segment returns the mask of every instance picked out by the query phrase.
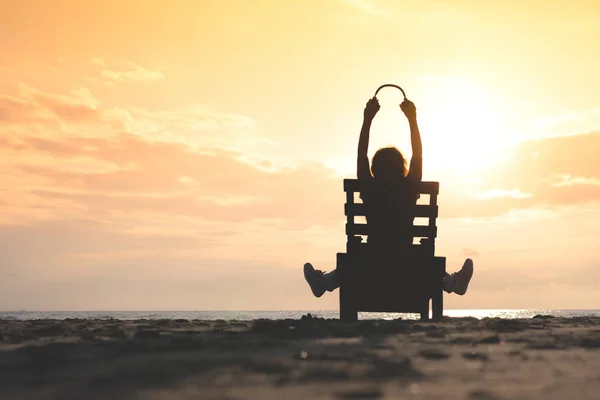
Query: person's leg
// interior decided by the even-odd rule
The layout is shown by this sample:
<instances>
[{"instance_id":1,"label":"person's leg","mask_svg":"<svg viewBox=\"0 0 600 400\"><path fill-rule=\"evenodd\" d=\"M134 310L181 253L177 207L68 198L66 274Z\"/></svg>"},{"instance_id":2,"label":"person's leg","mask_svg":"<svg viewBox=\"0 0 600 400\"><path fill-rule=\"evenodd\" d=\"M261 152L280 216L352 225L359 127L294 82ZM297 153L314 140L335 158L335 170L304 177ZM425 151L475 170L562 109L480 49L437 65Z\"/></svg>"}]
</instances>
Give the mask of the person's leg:
<instances>
[{"instance_id":1,"label":"person's leg","mask_svg":"<svg viewBox=\"0 0 600 400\"><path fill-rule=\"evenodd\" d=\"M312 291L315 297L321 297L325 291L333 291L339 287L339 282L336 269L328 273L320 270L315 270L311 263L306 263L304 266L304 276Z\"/></svg>"},{"instance_id":2,"label":"person's leg","mask_svg":"<svg viewBox=\"0 0 600 400\"><path fill-rule=\"evenodd\" d=\"M473 261L469 258L465 260L462 268L458 271L451 274L446 273L444 280L443 288L445 292L451 293L455 293L459 295L464 295L466 292L470 281L472 277L474 268Z\"/></svg>"}]
</instances>

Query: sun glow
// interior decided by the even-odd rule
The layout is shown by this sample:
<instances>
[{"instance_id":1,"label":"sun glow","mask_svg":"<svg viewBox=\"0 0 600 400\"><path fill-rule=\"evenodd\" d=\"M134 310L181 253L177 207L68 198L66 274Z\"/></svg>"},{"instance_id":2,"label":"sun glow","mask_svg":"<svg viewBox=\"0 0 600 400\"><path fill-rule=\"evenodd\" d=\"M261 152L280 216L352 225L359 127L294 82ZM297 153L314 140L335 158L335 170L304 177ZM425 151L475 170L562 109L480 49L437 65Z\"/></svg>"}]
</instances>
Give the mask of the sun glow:
<instances>
[{"instance_id":1,"label":"sun glow","mask_svg":"<svg viewBox=\"0 0 600 400\"><path fill-rule=\"evenodd\" d=\"M474 174L497 160L503 145L502 138L502 123L497 101L492 101L485 95L485 91L465 80L448 80L436 83L435 91L428 87L424 95L414 100L417 106L419 123L424 149L424 160L427 170L448 173ZM410 131L405 118L396 105L402 100L401 95L382 91L378 97L382 108L373 123L370 144L370 157L379 148L385 146L396 146L409 158L411 154Z\"/></svg>"},{"instance_id":2,"label":"sun glow","mask_svg":"<svg viewBox=\"0 0 600 400\"><path fill-rule=\"evenodd\" d=\"M421 130L428 162L432 168L450 170L463 173L470 172L475 172L495 162L503 145L502 140L502 123L497 102L490 99L485 92L467 81L452 81L444 91L453 95L441 102L435 102L429 109L427 102L422 106L423 110L420 114Z\"/></svg>"}]
</instances>

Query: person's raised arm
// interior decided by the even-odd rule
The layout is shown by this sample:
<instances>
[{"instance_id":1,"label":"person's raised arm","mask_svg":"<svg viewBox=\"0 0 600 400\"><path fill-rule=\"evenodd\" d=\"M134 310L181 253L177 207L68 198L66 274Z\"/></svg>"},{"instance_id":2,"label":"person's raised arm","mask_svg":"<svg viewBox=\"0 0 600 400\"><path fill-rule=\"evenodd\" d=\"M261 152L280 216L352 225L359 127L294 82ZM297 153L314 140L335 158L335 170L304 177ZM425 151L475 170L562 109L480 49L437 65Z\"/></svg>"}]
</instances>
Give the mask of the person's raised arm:
<instances>
[{"instance_id":1,"label":"person's raised arm","mask_svg":"<svg viewBox=\"0 0 600 400\"><path fill-rule=\"evenodd\" d=\"M417 121L415 104L409 100L404 100L400 106L401 110L403 111L409 122L410 130L411 134L412 156L410 164L408 176L417 181L422 181L422 143Z\"/></svg>"},{"instance_id":2,"label":"person's raised arm","mask_svg":"<svg viewBox=\"0 0 600 400\"><path fill-rule=\"evenodd\" d=\"M364 112L364 117L359 139L357 163L357 179L367 179L372 177L368 157L368 148L371 124L373 119L379 110L380 106L377 99L374 97L367 102Z\"/></svg>"}]
</instances>

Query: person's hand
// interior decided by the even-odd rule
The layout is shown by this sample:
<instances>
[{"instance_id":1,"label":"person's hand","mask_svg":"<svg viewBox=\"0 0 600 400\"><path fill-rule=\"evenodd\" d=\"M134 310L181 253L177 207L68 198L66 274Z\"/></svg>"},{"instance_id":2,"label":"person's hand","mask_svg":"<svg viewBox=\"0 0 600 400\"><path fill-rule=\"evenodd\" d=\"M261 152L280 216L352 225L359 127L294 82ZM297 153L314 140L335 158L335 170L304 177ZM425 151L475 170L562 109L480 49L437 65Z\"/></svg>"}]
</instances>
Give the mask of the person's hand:
<instances>
[{"instance_id":1,"label":"person's hand","mask_svg":"<svg viewBox=\"0 0 600 400\"><path fill-rule=\"evenodd\" d=\"M372 120L380 109L380 106L378 101L377 98L373 97L374 98L369 99L364 110L364 118L368 120Z\"/></svg>"},{"instance_id":2,"label":"person's hand","mask_svg":"<svg viewBox=\"0 0 600 400\"><path fill-rule=\"evenodd\" d=\"M413 102L407 99L405 99L400 105L400 107L403 112L409 121L417 120L416 119L416 107Z\"/></svg>"}]
</instances>

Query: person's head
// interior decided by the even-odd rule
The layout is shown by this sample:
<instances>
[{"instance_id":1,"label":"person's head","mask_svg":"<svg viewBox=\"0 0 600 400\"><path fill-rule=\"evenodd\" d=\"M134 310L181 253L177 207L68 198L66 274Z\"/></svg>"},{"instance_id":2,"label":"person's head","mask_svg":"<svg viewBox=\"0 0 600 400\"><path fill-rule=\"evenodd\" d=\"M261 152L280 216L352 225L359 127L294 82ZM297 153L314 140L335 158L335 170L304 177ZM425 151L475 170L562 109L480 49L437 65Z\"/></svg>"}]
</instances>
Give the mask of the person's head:
<instances>
[{"instance_id":1,"label":"person's head","mask_svg":"<svg viewBox=\"0 0 600 400\"><path fill-rule=\"evenodd\" d=\"M406 160L400 151L394 147L386 147L378 150L373 157L371 169L373 176L377 179L389 180L390 179L396 179L407 176L407 169Z\"/></svg>"}]
</instances>

